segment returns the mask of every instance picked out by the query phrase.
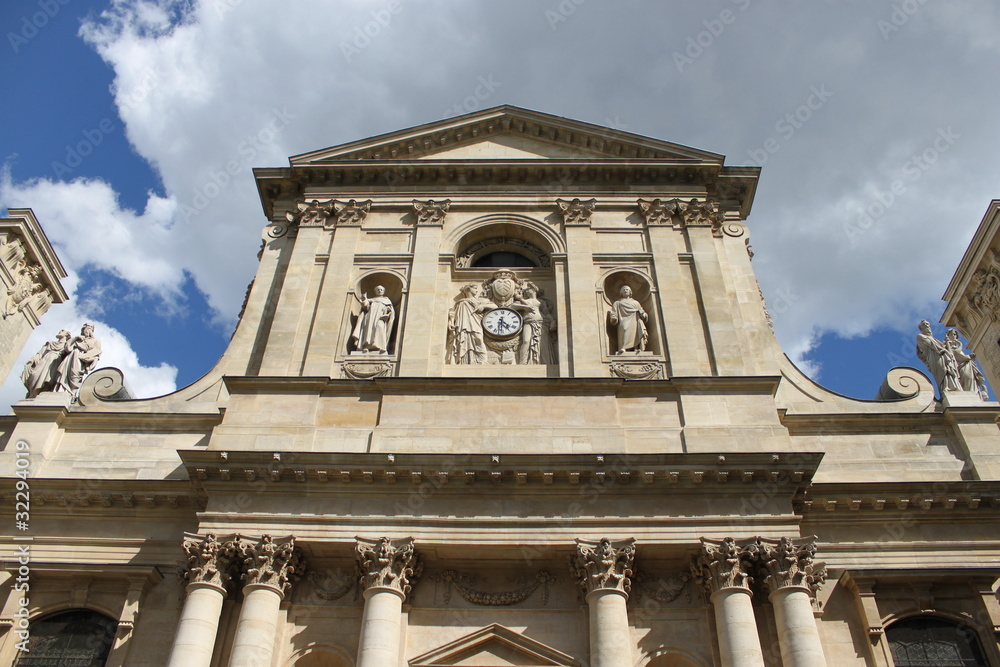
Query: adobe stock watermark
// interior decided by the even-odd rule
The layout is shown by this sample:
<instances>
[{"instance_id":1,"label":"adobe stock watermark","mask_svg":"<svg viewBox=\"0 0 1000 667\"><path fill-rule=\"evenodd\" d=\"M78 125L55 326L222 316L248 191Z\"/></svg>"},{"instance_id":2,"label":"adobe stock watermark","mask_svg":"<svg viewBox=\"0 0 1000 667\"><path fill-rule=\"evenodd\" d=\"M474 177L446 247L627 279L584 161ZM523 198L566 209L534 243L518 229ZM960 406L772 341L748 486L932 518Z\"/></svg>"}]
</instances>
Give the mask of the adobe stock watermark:
<instances>
[{"instance_id":1,"label":"adobe stock watermark","mask_svg":"<svg viewBox=\"0 0 1000 667\"><path fill-rule=\"evenodd\" d=\"M685 67L691 65L704 54L704 52L714 44L717 38L721 36L728 26L734 24L738 16L737 12L729 8L721 10L716 18L702 20L702 25L706 28L693 36L686 37L686 45L683 52L673 51L672 56L679 73L683 73ZM751 0L731 0L737 6L740 12L745 11L751 4Z\"/></svg>"},{"instance_id":2,"label":"adobe stock watermark","mask_svg":"<svg viewBox=\"0 0 1000 667\"><path fill-rule=\"evenodd\" d=\"M756 166L763 166L771 156L779 151L783 143L788 141L812 118L814 113L822 108L834 93L826 89L826 84L822 84L818 87L814 85L810 87L810 93L802 105L798 106L793 112L787 113L776 121L774 127L778 137L772 136L764 140L762 148L748 149L747 152L750 158Z\"/></svg>"},{"instance_id":3,"label":"adobe stock watermark","mask_svg":"<svg viewBox=\"0 0 1000 667\"><path fill-rule=\"evenodd\" d=\"M207 181L195 189L190 204L180 204L180 213L186 221L199 214L232 183L233 178L243 172L250 165L265 146L273 142L296 116L284 107L280 109L274 107L271 112L271 116L258 132L246 136L237 146L236 153L227 160L221 169L210 168Z\"/></svg>"},{"instance_id":4,"label":"adobe stock watermark","mask_svg":"<svg viewBox=\"0 0 1000 667\"><path fill-rule=\"evenodd\" d=\"M339 46L348 64L353 58L358 55L371 44L373 39L377 38L390 24L394 16L399 14L403 10L403 6L400 0L388 0L384 8L371 11L372 19L361 26L355 26L352 37L350 41L341 41Z\"/></svg>"},{"instance_id":5,"label":"adobe stock watermark","mask_svg":"<svg viewBox=\"0 0 1000 667\"><path fill-rule=\"evenodd\" d=\"M8 31L7 36L8 41L14 53L17 54L23 46L27 45L34 37L38 35L40 30L47 26L50 22L70 0L37 0L36 4L39 10L21 17L20 25L17 32Z\"/></svg>"},{"instance_id":6,"label":"adobe stock watermark","mask_svg":"<svg viewBox=\"0 0 1000 667\"><path fill-rule=\"evenodd\" d=\"M456 103L444 112L442 117L445 119L456 116L475 111L482 107L482 103L491 97L494 91L502 85L500 82L494 80L492 72L484 78L481 74L477 79L478 84L475 88L472 95L465 97L460 103Z\"/></svg>"},{"instance_id":7,"label":"adobe stock watermark","mask_svg":"<svg viewBox=\"0 0 1000 667\"><path fill-rule=\"evenodd\" d=\"M544 16L553 32L556 31L558 26L569 19L586 0L562 0L552 8L545 9Z\"/></svg>"},{"instance_id":8,"label":"adobe stock watermark","mask_svg":"<svg viewBox=\"0 0 1000 667\"><path fill-rule=\"evenodd\" d=\"M16 544L16 557L17 567L13 588L18 594L10 631L17 640L15 645L22 653L29 652L30 628L30 602L29 598L31 567L31 536L26 534L30 527L30 480L31 457L30 444L24 440L17 440L14 446L15 459L14 482L15 498L14 527L16 531L12 539Z\"/></svg>"},{"instance_id":9,"label":"adobe stock watermark","mask_svg":"<svg viewBox=\"0 0 1000 667\"><path fill-rule=\"evenodd\" d=\"M843 229L852 244L857 242L863 234L872 228L877 220L881 219L900 197L908 191L908 185L918 181L935 164L942 154L948 151L961 136L950 127L937 127L937 134L928 147L921 152L913 155L901 165L902 177L892 181L884 191L877 187L871 201L865 206L854 221L844 222Z\"/></svg>"},{"instance_id":10,"label":"adobe stock watermark","mask_svg":"<svg viewBox=\"0 0 1000 667\"><path fill-rule=\"evenodd\" d=\"M94 128L83 129L80 140L65 146L65 155L63 161L53 161L51 165L55 176L59 178L69 174L83 163L84 159L93 153L96 148L102 144L106 136L117 129L115 123L109 118L102 118Z\"/></svg>"},{"instance_id":11,"label":"adobe stock watermark","mask_svg":"<svg viewBox=\"0 0 1000 667\"><path fill-rule=\"evenodd\" d=\"M902 0L904 1L892 4L892 11L887 19L879 19L876 23L884 42L888 42L891 36L895 33L901 30L922 7L929 0Z\"/></svg>"}]
</instances>

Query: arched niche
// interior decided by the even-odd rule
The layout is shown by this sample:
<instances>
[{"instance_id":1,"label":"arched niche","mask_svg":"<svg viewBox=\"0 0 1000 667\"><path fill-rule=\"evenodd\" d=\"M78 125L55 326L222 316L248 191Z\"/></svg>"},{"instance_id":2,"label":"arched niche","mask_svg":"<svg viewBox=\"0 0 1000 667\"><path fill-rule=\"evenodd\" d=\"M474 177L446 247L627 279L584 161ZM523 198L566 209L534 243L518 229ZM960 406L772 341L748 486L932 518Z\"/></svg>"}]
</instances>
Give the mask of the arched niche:
<instances>
[{"instance_id":1,"label":"arched niche","mask_svg":"<svg viewBox=\"0 0 1000 667\"><path fill-rule=\"evenodd\" d=\"M602 297L599 302L605 327L605 350L606 354L617 359L646 355L659 356L663 354L658 325L659 315L651 279L643 273L629 269L619 269L606 272L597 287ZM638 302L647 316L643 323L646 329L647 339L644 351L627 350L624 354L618 354L619 344L619 325L612 322L612 313L615 303L622 298L622 289L627 286L631 290L633 299Z\"/></svg>"},{"instance_id":2,"label":"arched niche","mask_svg":"<svg viewBox=\"0 0 1000 667\"><path fill-rule=\"evenodd\" d=\"M102 667L108 659L119 623L111 617L91 609L77 608L52 613L32 620L28 652L20 652L14 667L27 667L63 664L79 665L83 667Z\"/></svg>"},{"instance_id":3,"label":"arched niche","mask_svg":"<svg viewBox=\"0 0 1000 667\"><path fill-rule=\"evenodd\" d=\"M639 667L708 667L709 663L705 661L702 657L686 649L678 647L662 647L647 655L638 663Z\"/></svg>"},{"instance_id":4,"label":"arched niche","mask_svg":"<svg viewBox=\"0 0 1000 667\"><path fill-rule=\"evenodd\" d=\"M373 271L363 275L358 279L350 292L352 296L348 303L347 329L345 339L346 352L350 355L364 357L394 356L398 348L398 331L405 300L405 284L403 276L391 271ZM384 303L377 301L379 287L384 288L384 295L391 303L391 311L385 307ZM386 349L384 353L370 347L376 341L379 348L384 344ZM366 298L370 300L367 310L364 304ZM389 319L382 319L388 313ZM376 319L381 319L384 324L379 323Z\"/></svg>"}]
</instances>

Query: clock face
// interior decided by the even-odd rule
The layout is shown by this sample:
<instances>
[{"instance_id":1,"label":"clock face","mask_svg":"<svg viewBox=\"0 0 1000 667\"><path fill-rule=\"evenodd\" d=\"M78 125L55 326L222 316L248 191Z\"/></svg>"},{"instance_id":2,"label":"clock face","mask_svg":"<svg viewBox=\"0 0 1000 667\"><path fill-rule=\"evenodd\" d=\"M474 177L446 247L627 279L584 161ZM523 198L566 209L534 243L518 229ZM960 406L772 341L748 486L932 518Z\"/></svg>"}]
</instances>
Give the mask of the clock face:
<instances>
[{"instance_id":1,"label":"clock face","mask_svg":"<svg viewBox=\"0 0 1000 667\"><path fill-rule=\"evenodd\" d=\"M492 336L499 339L510 338L518 334L522 327L522 317L515 311L508 308L496 308L486 313L483 318L483 324L484 330Z\"/></svg>"}]
</instances>

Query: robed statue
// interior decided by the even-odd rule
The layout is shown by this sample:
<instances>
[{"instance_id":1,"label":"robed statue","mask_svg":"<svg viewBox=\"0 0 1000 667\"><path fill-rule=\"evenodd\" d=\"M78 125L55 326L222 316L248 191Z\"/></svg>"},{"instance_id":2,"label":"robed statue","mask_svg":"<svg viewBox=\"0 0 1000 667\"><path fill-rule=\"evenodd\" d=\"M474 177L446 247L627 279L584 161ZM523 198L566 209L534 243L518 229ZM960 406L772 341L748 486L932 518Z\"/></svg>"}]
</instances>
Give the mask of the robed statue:
<instances>
[{"instance_id":1,"label":"robed statue","mask_svg":"<svg viewBox=\"0 0 1000 667\"><path fill-rule=\"evenodd\" d=\"M616 326L617 334L617 345L616 354L623 354L628 351L641 352L645 351L648 341L648 334L646 324L648 320L648 315L637 300L632 297L632 288L625 284L620 291L620 298L613 303L609 315L609 321L611 325Z\"/></svg>"},{"instance_id":2,"label":"robed statue","mask_svg":"<svg viewBox=\"0 0 1000 667\"><path fill-rule=\"evenodd\" d=\"M387 354L395 316L395 312L392 302L385 294L385 286L378 285L375 289L375 296L368 299L367 292L363 296L360 313L352 334L355 350L361 352Z\"/></svg>"}]
</instances>

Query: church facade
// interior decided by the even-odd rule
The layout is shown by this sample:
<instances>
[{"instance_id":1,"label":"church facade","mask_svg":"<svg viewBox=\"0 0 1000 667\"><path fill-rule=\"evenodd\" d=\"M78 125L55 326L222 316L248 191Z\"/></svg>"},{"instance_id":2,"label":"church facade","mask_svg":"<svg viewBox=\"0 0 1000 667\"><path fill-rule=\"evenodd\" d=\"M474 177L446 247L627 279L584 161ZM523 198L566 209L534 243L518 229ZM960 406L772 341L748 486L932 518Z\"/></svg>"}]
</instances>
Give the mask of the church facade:
<instances>
[{"instance_id":1,"label":"church facade","mask_svg":"<svg viewBox=\"0 0 1000 667\"><path fill-rule=\"evenodd\" d=\"M940 393L921 371L892 368L876 401L851 400L822 388L796 369L778 347L754 272L747 225L760 169L725 165L722 155L513 107L500 107L290 158L289 166L254 170L266 219L257 271L231 343L215 367L194 384L162 398L123 401L121 374L109 368L88 375L77 396L44 390L3 419L3 469L22 472L5 480L0 665L42 665L71 654L89 665L281 667L582 666L603 667L1000 665L997 580L1000 575L1000 406L962 389Z\"/></svg>"}]
</instances>

